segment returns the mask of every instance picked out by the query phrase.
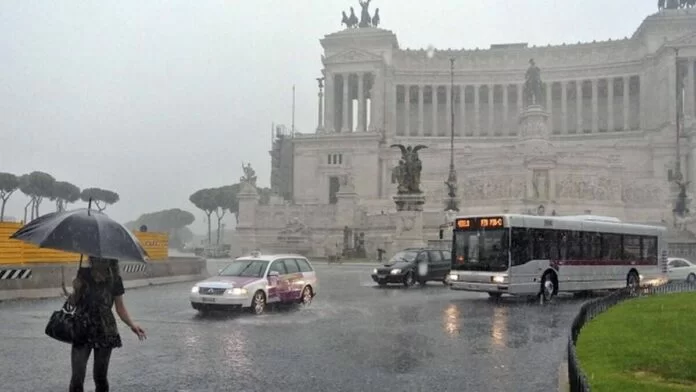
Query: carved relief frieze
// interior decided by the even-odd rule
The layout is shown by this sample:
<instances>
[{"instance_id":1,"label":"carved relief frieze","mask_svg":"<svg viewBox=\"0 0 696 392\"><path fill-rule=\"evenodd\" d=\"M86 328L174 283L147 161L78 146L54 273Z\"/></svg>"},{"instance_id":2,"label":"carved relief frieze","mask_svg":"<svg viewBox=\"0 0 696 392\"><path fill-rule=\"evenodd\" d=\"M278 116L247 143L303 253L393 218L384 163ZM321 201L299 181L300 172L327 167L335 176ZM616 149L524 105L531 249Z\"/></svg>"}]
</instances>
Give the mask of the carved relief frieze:
<instances>
[{"instance_id":1,"label":"carved relief frieze","mask_svg":"<svg viewBox=\"0 0 696 392\"><path fill-rule=\"evenodd\" d=\"M666 193L663 187L659 186L654 179L647 179L643 180L638 180L630 182L624 185L622 198L624 202L634 204L653 204L662 203L665 201Z\"/></svg>"},{"instance_id":2,"label":"carved relief frieze","mask_svg":"<svg viewBox=\"0 0 696 392\"><path fill-rule=\"evenodd\" d=\"M619 201L621 198L621 180L601 175L591 175L569 174L558 178L556 184L556 193L560 199L595 200L600 201Z\"/></svg>"},{"instance_id":3,"label":"carved relief frieze","mask_svg":"<svg viewBox=\"0 0 696 392\"><path fill-rule=\"evenodd\" d=\"M478 200L501 199L520 199L524 197L526 177L522 174L516 175L480 176L464 179L460 188L461 193L464 200Z\"/></svg>"}]
</instances>

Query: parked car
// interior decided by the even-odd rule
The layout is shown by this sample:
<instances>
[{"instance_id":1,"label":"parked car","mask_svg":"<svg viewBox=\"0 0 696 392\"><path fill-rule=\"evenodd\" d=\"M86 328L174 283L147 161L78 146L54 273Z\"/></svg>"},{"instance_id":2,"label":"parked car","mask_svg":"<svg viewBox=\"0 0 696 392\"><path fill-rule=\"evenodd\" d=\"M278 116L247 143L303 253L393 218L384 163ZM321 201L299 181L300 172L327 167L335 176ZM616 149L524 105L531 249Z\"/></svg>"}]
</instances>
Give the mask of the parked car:
<instances>
[{"instance_id":1,"label":"parked car","mask_svg":"<svg viewBox=\"0 0 696 392\"><path fill-rule=\"evenodd\" d=\"M442 250L434 248L409 248L396 253L383 267L375 268L371 276L373 280L381 286L385 286L390 283L397 284L402 284L407 287L412 286L417 283L424 285L429 281L442 281L444 284L451 267L451 252L447 250Z\"/></svg>"},{"instance_id":2,"label":"parked car","mask_svg":"<svg viewBox=\"0 0 696 392\"><path fill-rule=\"evenodd\" d=\"M215 276L195 284L191 290L190 301L193 308L202 312L210 310L238 308L236 309L248 308L257 315L264 313L267 304L276 303L299 303L305 305L309 305L318 292L319 286L316 274L313 267L307 258L299 255L262 255L257 253L251 256L237 258Z\"/></svg>"},{"instance_id":3,"label":"parked car","mask_svg":"<svg viewBox=\"0 0 696 392\"><path fill-rule=\"evenodd\" d=\"M670 257L668 260L668 279L671 281L685 281L691 283L696 283L696 264L688 260L681 258L674 258Z\"/></svg>"}]
</instances>

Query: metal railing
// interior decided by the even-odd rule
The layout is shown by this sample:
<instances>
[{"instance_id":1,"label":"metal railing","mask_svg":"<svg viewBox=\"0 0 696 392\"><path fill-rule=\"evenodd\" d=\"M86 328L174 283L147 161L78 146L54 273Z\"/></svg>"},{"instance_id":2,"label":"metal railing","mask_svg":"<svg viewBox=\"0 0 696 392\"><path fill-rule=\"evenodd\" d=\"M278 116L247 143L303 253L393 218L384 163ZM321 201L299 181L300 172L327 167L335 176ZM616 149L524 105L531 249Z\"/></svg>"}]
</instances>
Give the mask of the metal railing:
<instances>
[{"instance_id":1,"label":"metal railing","mask_svg":"<svg viewBox=\"0 0 696 392\"><path fill-rule=\"evenodd\" d=\"M583 305L573 321L567 347L568 373L568 379L571 392L589 392L591 389L587 377L583 372L576 353L576 345L579 334L586 323L615 305L628 299L643 296L648 296L659 294L696 291L696 284L681 282L675 282L654 286L645 286L638 288L625 288L612 293L604 297L595 299L588 302Z\"/></svg>"}]
</instances>

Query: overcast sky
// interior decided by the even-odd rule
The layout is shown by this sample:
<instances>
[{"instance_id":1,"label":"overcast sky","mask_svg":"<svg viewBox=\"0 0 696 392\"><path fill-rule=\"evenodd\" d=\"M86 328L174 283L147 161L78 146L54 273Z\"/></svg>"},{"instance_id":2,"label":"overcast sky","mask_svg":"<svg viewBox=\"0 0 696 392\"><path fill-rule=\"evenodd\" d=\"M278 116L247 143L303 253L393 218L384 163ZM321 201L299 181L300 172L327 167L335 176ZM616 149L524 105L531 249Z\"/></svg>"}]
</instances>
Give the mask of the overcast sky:
<instances>
[{"instance_id":1,"label":"overcast sky","mask_svg":"<svg viewBox=\"0 0 696 392\"><path fill-rule=\"evenodd\" d=\"M204 232L203 215L188 202L189 195L197 189L235 183L241 175L241 161L251 162L259 177L260 186L270 184L270 131L272 122L290 124L293 83L297 90L296 129L307 132L316 128L316 77L320 76L321 36L340 30L341 11L353 6L359 14L358 0L264 0L244 1L178 0L62 1L4 0L0 2L0 170L20 174L41 170L82 187L101 187L119 192L122 201L106 210L112 217L125 222L143 213L168 208L184 208L196 214L194 230ZM540 45L623 38L632 34L644 18L657 10L655 0L432 0L426 1L372 0L371 10L379 6L382 26L396 32L401 48L486 48L495 43L525 42ZM26 198L19 193L10 200L8 214L21 219ZM44 205L42 213L52 208Z\"/></svg>"}]
</instances>

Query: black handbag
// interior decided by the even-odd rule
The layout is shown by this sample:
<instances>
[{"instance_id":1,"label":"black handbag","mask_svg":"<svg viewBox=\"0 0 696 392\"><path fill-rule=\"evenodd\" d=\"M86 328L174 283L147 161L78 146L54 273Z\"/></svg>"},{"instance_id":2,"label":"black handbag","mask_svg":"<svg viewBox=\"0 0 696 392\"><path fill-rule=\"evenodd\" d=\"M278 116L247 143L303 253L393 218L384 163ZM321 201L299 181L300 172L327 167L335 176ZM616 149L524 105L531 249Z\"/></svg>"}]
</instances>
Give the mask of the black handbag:
<instances>
[{"instance_id":1,"label":"black handbag","mask_svg":"<svg viewBox=\"0 0 696 392\"><path fill-rule=\"evenodd\" d=\"M51 316L46 326L45 331L46 335L59 341L70 344L79 342L83 335L84 329L81 324L79 315L76 314L76 307L71 302L69 297L60 309L54 312ZM81 255L78 271L82 264L82 257Z\"/></svg>"},{"instance_id":2,"label":"black handbag","mask_svg":"<svg viewBox=\"0 0 696 392\"><path fill-rule=\"evenodd\" d=\"M62 342L71 344L79 340L79 320L75 313L75 307L71 305L69 300L66 301L60 310L53 312L47 324L45 331L46 335L52 338Z\"/></svg>"}]
</instances>

